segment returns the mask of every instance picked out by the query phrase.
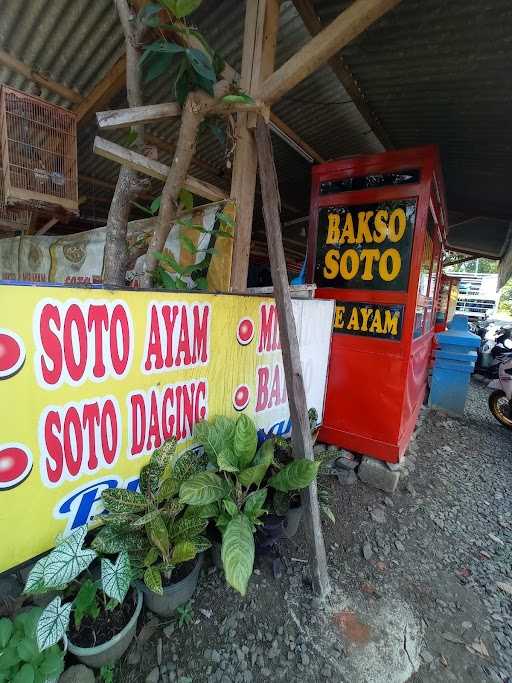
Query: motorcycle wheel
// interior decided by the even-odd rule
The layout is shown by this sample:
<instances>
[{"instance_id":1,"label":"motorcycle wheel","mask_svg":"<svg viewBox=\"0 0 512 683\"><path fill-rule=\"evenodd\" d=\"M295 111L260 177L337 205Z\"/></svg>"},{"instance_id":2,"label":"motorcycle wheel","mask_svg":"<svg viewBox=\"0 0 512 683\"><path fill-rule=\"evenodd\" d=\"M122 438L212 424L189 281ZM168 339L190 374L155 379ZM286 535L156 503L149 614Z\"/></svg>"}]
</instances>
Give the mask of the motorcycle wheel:
<instances>
[{"instance_id":1,"label":"motorcycle wheel","mask_svg":"<svg viewBox=\"0 0 512 683\"><path fill-rule=\"evenodd\" d=\"M488 400L490 410L496 420L509 429L512 429L512 402L508 400L504 391L500 390L496 390L491 393Z\"/></svg>"}]
</instances>

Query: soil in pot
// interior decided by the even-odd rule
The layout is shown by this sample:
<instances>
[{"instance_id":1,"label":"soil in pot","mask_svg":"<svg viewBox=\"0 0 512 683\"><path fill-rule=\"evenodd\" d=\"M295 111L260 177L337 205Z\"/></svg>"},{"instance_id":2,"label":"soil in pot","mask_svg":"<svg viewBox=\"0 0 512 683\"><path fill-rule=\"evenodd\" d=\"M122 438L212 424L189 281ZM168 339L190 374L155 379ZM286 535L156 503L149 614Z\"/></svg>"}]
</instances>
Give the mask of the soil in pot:
<instances>
[{"instance_id":1,"label":"soil in pot","mask_svg":"<svg viewBox=\"0 0 512 683\"><path fill-rule=\"evenodd\" d=\"M171 577L168 580L164 575L162 578L162 585L165 587L171 586L181 581L187 577L194 569L197 563L196 557L195 559L178 564L172 571Z\"/></svg>"},{"instance_id":2,"label":"soil in pot","mask_svg":"<svg viewBox=\"0 0 512 683\"><path fill-rule=\"evenodd\" d=\"M77 629L73 617L69 633L69 638L73 645L83 648L91 648L105 643L121 632L123 628L127 625L133 615L136 603L136 592L132 589L130 593L124 601L113 610L108 610L102 605L98 616L94 619L88 615L83 617L79 629Z\"/></svg>"}]
</instances>

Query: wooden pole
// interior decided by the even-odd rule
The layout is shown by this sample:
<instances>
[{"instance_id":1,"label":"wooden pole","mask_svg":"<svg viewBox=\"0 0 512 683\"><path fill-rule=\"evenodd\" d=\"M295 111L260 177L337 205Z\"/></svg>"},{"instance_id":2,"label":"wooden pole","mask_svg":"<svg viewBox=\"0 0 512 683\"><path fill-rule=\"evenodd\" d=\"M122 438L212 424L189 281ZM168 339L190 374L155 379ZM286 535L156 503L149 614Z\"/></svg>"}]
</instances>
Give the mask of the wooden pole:
<instances>
[{"instance_id":1,"label":"wooden pole","mask_svg":"<svg viewBox=\"0 0 512 683\"><path fill-rule=\"evenodd\" d=\"M314 460L313 449L297 334L290 295L279 213L279 199L277 177L275 169L269 130L262 118L258 117L256 132L256 144L258 159L264 218L281 341L283 364L285 375L292 428L292 441L294 457ZM318 502L316 481L302 495L305 508L305 518L306 534L312 571L313 590L321 599L331 592Z\"/></svg>"},{"instance_id":2,"label":"wooden pole","mask_svg":"<svg viewBox=\"0 0 512 683\"><path fill-rule=\"evenodd\" d=\"M257 167L257 157L253 135L250 127L250 114L238 114L236 128L237 145L234 158L231 191L231 198L236 201L237 210L231 281L231 288L240 291L246 289L249 260ZM280 0L247 0L245 22L240 87L251 95L259 86L261 81L273 72L279 16L279 8Z\"/></svg>"}]
</instances>

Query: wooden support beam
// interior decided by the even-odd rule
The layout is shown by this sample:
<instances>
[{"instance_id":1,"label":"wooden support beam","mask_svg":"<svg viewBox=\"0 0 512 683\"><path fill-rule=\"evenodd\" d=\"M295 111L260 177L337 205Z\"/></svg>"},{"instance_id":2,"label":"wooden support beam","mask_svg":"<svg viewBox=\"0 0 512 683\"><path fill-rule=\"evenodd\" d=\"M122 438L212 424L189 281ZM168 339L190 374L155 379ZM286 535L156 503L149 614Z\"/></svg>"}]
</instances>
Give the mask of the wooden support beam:
<instances>
[{"instance_id":1,"label":"wooden support beam","mask_svg":"<svg viewBox=\"0 0 512 683\"><path fill-rule=\"evenodd\" d=\"M355 105L361 115L385 149L393 149L393 145L386 131L381 123L371 110L360 88L356 82L349 67L347 65L340 53L339 53L327 61L330 67ZM295 6L306 28L312 36L319 34L324 28L316 12L311 0L293 0Z\"/></svg>"},{"instance_id":2,"label":"wooden support beam","mask_svg":"<svg viewBox=\"0 0 512 683\"><path fill-rule=\"evenodd\" d=\"M98 155L123 165L136 171L165 182L170 170L169 166L150 159L134 151L112 142L103 139L97 136L95 139L93 150ZM192 193L210 200L211 201L217 201L229 198L225 191L211 184L188 175L184 187Z\"/></svg>"},{"instance_id":3,"label":"wooden support beam","mask_svg":"<svg viewBox=\"0 0 512 683\"><path fill-rule=\"evenodd\" d=\"M81 95L75 91L46 77L39 73L32 70L31 68L3 50L0 50L0 65L4 66L18 73L27 79L71 102L76 103L80 103L82 99Z\"/></svg>"},{"instance_id":4,"label":"wooden support beam","mask_svg":"<svg viewBox=\"0 0 512 683\"><path fill-rule=\"evenodd\" d=\"M302 48L275 72L268 76L257 93L262 100L271 105L306 78L387 12L399 4L400 0L356 0L331 23L313 38Z\"/></svg>"},{"instance_id":5,"label":"wooden support beam","mask_svg":"<svg viewBox=\"0 0 512 683\"><path fill-rule=\"evenodd\" d=\"M280 225L278 186L273 157L269 131L263 120L259 117L256 130L256 140L263 204L263 210L274 293L276 304L285 376L292 429L293 457L314 460L313 447L310 429L299 347L290 293ZM305 509L305 529L310 558L310 562L314 592L322 599L330 592L330 585L319 508L316 481L301 495Z\"/></svg>"},{"instance_id":6,"label":"wooden support beam","mask_svg":"<svg viewBox=\"0 0 512 683\"><path fill-rule=\"evenodd\" d=\"M174 118L181 114L181 108L179 104L175 102L171 102L124 109L97 112L96 115L98 126L101 130L110 130L157 122L165 119Z\"/></svg>"},{"instance_id":7,"label":"wooden support beam","mask_svg":"<svg viewBox=\"0 0 512 683\"><path fill-rule=\"evenodd\" d=\"M58 219L56 218L51 218L39 229L36 231L35 236L41 236L45 234L57 223L58 223Z\"/></svg>"},{"instance_id":8,"label":"wooden support beam","mask_svg":"<svg viewBox=\"0 0 512 683\"><path fill-rule=\"evenodd\" d=\"M234 246L231 279L231 289L242 290L246 287L251 243L251 236L257 168L257 156L253 134L250 128L251 121L248 114L239 114L237 118L236 132L237 144L234 158L231 191L231 198L237 202L236 228ZM279 0L247 0L245 22L240 87L251 95L259 88L261 80L269 75L273 69L279 17Z\"/></svg>"},{"instance_id":9,"label":"wooden support beam","mask_svg":"<svg viewBox=\"0 0 512 683\"><path fill-rule=\"evenodd\" d=\"M97 83L90 92L80 103L74 110L77 115L78 122L83 124L96 114L97 111L105 107L119 91L126 87L126 56L123 55L113 66L104 78Z\"/></svg>"},{"instance_id":10,"label":"wooden support beam","mask_svg":"<svg viewBox=\"0 0 512 683\"><path fill-rule=\"evenodd\" d=\"M289 138L308 155L319 163L323 163L325 159L283 121L275 114L272 111L270 115L270 120L283 135Z\"/></svg>"},{"instance_id":11,"label":"wooden support beam","mask_svg":"<svg viewBox=\"0 0 512 683\"><path fill-rule=\"evenodd\" d=\"M163 140L159 137L149 133L145 133L145 142L150 145L154 145L158 150L166 152L171 155L174 155L176 148L176 144ZM216 178L221 183L226 183L227 178L221 174L219 169L208 162L196 156L194 156L192 160L192 165L205 171Z\"/></svg>"}]
</instances>

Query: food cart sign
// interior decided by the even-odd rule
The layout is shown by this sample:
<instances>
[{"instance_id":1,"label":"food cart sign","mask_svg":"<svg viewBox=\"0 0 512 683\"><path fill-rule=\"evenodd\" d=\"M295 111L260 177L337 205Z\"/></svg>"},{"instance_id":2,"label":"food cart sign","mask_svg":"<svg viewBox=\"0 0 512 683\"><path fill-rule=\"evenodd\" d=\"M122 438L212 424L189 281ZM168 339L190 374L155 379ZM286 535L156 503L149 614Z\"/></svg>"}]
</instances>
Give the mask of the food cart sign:
<instances>
[{"instance_id":1,"label":"food cart sign","mask_svg":"<svg viewBox=\"0 0 512 683\"><path fill-rule=\"evenodd\" d=\"M285 435L291 430L275 303L272 299L192 293L170 293L5 285L0 287L2 326L0 330L0 401L3 413L0 425L0 572L19 564L52 547L56 535L90 522L102 512L101 491L116 487L137 488L139 472L150 454L167 439L176 437L179 452L194 446L194 427L197 422L220 414L235 416L243 411L255 420L261 440L270 435ZM308 404L322 415L333 313L333 301L293 300Z\"/></svg>"},{"instance_id":2,"label":"food cart sign","mask_svg":"<svg viewBox=\"0 0 512 683\"><path fill-rule=\"evenodd\" d=\"M407 291L416 211L416 199L380 202L376 204L337 206L324 207L319 210L315 272L315 283L321 287L348 289Z\"/></svg>"},{"instance_id":3,"label":"food cart sign","mask_svg":"<svg viewBox=\"0 0 512 683\"><path fill-rule=\"evenodd\" d=\"M333 333L338 333L394 340L400 340L402 336L402 330L404 310L404 304L383 304L341 301L336 301L335 314L333 322Z\"/></svg>"}]
</instances>

